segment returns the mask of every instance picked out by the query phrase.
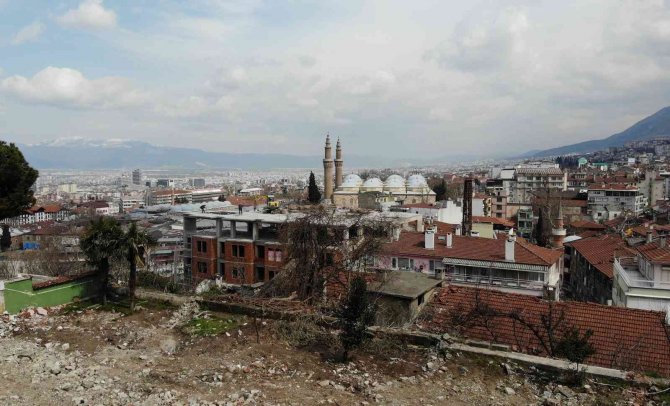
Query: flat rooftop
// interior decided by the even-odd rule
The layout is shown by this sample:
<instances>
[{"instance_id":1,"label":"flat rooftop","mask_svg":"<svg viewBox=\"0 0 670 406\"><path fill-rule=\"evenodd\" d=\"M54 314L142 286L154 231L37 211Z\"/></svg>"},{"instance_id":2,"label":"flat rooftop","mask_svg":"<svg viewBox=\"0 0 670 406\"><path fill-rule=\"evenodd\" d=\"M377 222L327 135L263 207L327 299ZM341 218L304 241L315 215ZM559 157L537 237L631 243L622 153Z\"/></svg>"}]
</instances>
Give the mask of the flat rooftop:
<instances>
[{"instance_id":1,"label":"flat rooftop","mask_svg":"<svg viewBox=\"0 0 670 406\"><path fill-rule=\"evenodd\" d=\"M397 297L407 299L414 299L430 290L443 282L441 279L436 279L425 274L411 271L394 271L387 274L383 282L371 282L368 286L368 291L384 295Z\"/></svg>"}]
</instances>

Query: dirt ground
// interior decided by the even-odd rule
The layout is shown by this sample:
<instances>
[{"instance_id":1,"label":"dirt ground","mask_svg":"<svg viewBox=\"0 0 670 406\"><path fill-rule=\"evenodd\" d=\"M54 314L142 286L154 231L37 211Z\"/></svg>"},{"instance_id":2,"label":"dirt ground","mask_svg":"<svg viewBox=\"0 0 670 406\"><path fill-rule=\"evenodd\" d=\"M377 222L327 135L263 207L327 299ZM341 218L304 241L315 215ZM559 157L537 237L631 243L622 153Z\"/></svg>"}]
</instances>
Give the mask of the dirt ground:
<instances>
[{"instance_id":1,"label":"dirt ground","mask_svg":"<svg viewBox=\"0 0 670 406\"><path fill-rule=\"evenodd\" d=\"M341 405L387 404L392 405L472 405L645 404L662 400L639 395L642 389L620 388L593 382L576 388L558 385L542 372L502 360L468 356L454 352L409 347L402 344L376 341L356 353L348 364L338 361L335 335L300 347L292 337L309 336L308 328L299 324L266 320L256 322L239 315L202 313L194 303L177 308L146 301L135 314L126 315L122 308L79 305L51 311L47 316L35 315L13 319L3 315L5 337L0 338L0 373L4 382L0 387L0 404L15 405L235 405L239 404L294 405L336 404Z\"/></svg>"}]
</instances>

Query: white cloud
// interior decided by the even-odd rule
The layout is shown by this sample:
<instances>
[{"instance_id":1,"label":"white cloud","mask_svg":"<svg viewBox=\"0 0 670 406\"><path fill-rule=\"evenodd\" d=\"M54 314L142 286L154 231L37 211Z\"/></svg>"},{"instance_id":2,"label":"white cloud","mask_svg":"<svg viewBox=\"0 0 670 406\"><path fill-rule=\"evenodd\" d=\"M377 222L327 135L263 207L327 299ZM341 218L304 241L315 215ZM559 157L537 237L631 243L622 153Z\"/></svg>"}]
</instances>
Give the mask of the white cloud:
<instances>
[{"instance_id":1,"label":"white cloud","mask_svg":"<svg viewBox=\"0 0 670 406\"><path fill-rule=\"evenodd\" d=\"M19 45L28 42L34 41L41 36L44 31L44 26L40 21L36 21L20 29L13 37L11 41L13 45Z\"/></svg>"},{"instance_id":2,"label":"white cloud","mask_svg":"<svg viewBox=\"0 0 670 406\"><path fill-rule=\"evenodd\" d=\"M63 26L88 29L105 29L114 28L117 23L117 18L116 13L112 10L104 9L103 0L83 0L76 9L72 9L60 16L56 17L56 21Z\"/></svg>"},{"instance_id":3,"label":"white cloud","mask_svg":"<svg viewBox=\"0 0 670 406\"><path fill-rule=\"evenodd\" d=\"M60 107L101 109L137 106L145 103L148 99L148 94L133 88L128 80L120 77L104 77L97 79L87 79L81 72L69 68L47 67L30 78L14 75L0 81L0 92L13 96L25 102L48 104Z\"/></svg>"}]
</instances>

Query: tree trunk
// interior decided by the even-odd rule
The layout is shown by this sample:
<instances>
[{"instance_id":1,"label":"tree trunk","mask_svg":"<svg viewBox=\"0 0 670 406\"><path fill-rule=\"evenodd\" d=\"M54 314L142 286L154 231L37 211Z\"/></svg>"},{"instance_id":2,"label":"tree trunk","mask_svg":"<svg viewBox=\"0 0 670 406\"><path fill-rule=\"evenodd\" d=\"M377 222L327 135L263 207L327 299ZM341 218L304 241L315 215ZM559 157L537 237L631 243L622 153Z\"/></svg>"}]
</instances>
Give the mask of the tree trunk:
<instances>
[{"instance_id":1,"label":"tree trunk","mask_svg":"<svg viewBox=\"0 0 670 406\"><path fill-rule=\"evenodd\" d=\"M133 249L129 247L129 255L130 269L128 287L129 287L130 307L130 313L134 312L135 306L135 295L137 276L137 272L136 255L134 255Z\"/></svg>"},{"instance_id":2,"label":"tree trunk","mask_svg":"<svg viewBox=\"0 0 670 406\"><path fill-rule=\"evenodd\" d=\"M102 281L102 291L101 293L103 306L107 304L108 297L109 273L110 269L109 258L104 258L101 263Z\"/></svg>"}]
</instances>

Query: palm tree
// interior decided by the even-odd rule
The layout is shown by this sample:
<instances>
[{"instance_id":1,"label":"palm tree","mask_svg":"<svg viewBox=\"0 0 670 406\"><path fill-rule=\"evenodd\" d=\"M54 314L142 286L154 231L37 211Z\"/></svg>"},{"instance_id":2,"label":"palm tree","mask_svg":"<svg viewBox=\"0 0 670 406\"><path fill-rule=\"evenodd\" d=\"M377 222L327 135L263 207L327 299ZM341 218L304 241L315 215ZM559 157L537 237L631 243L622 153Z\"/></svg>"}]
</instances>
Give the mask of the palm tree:
<instances>
[{"instance_id":1,"label":"palm tree","mask_svg":"<svg viewBox=\"0 0 670 406\"><path fill-rule=\"evenodd\" d=\"M127 251L126 258L129 263L130 269L128 287L129 287L130 307L130 311L133 312L135 305L135 295L137 276L137 267L138 261L143 264L142 258L140 256L140 247L146 247L154 244L153 239L143 230L138 229L135 222L133 222L125 234L124 239L124 246Z\"/></svg>"},{"instance_id":2,"label":"palm tree","mask_svg":"<svg viewBox=\"0 0 670 406\"><path fill-rule=\"evenodd\" d=\"M96 221L92 221L86 230L83 237L80 242L80 246L89 263L103 276L103 285L101 293L104 305L106 304L108 291L110 264L111 259L119 258L122 256L124 244L124 234L119 224L115 219L108 217L101 217Z\"/></svg>"}]
</instances>

